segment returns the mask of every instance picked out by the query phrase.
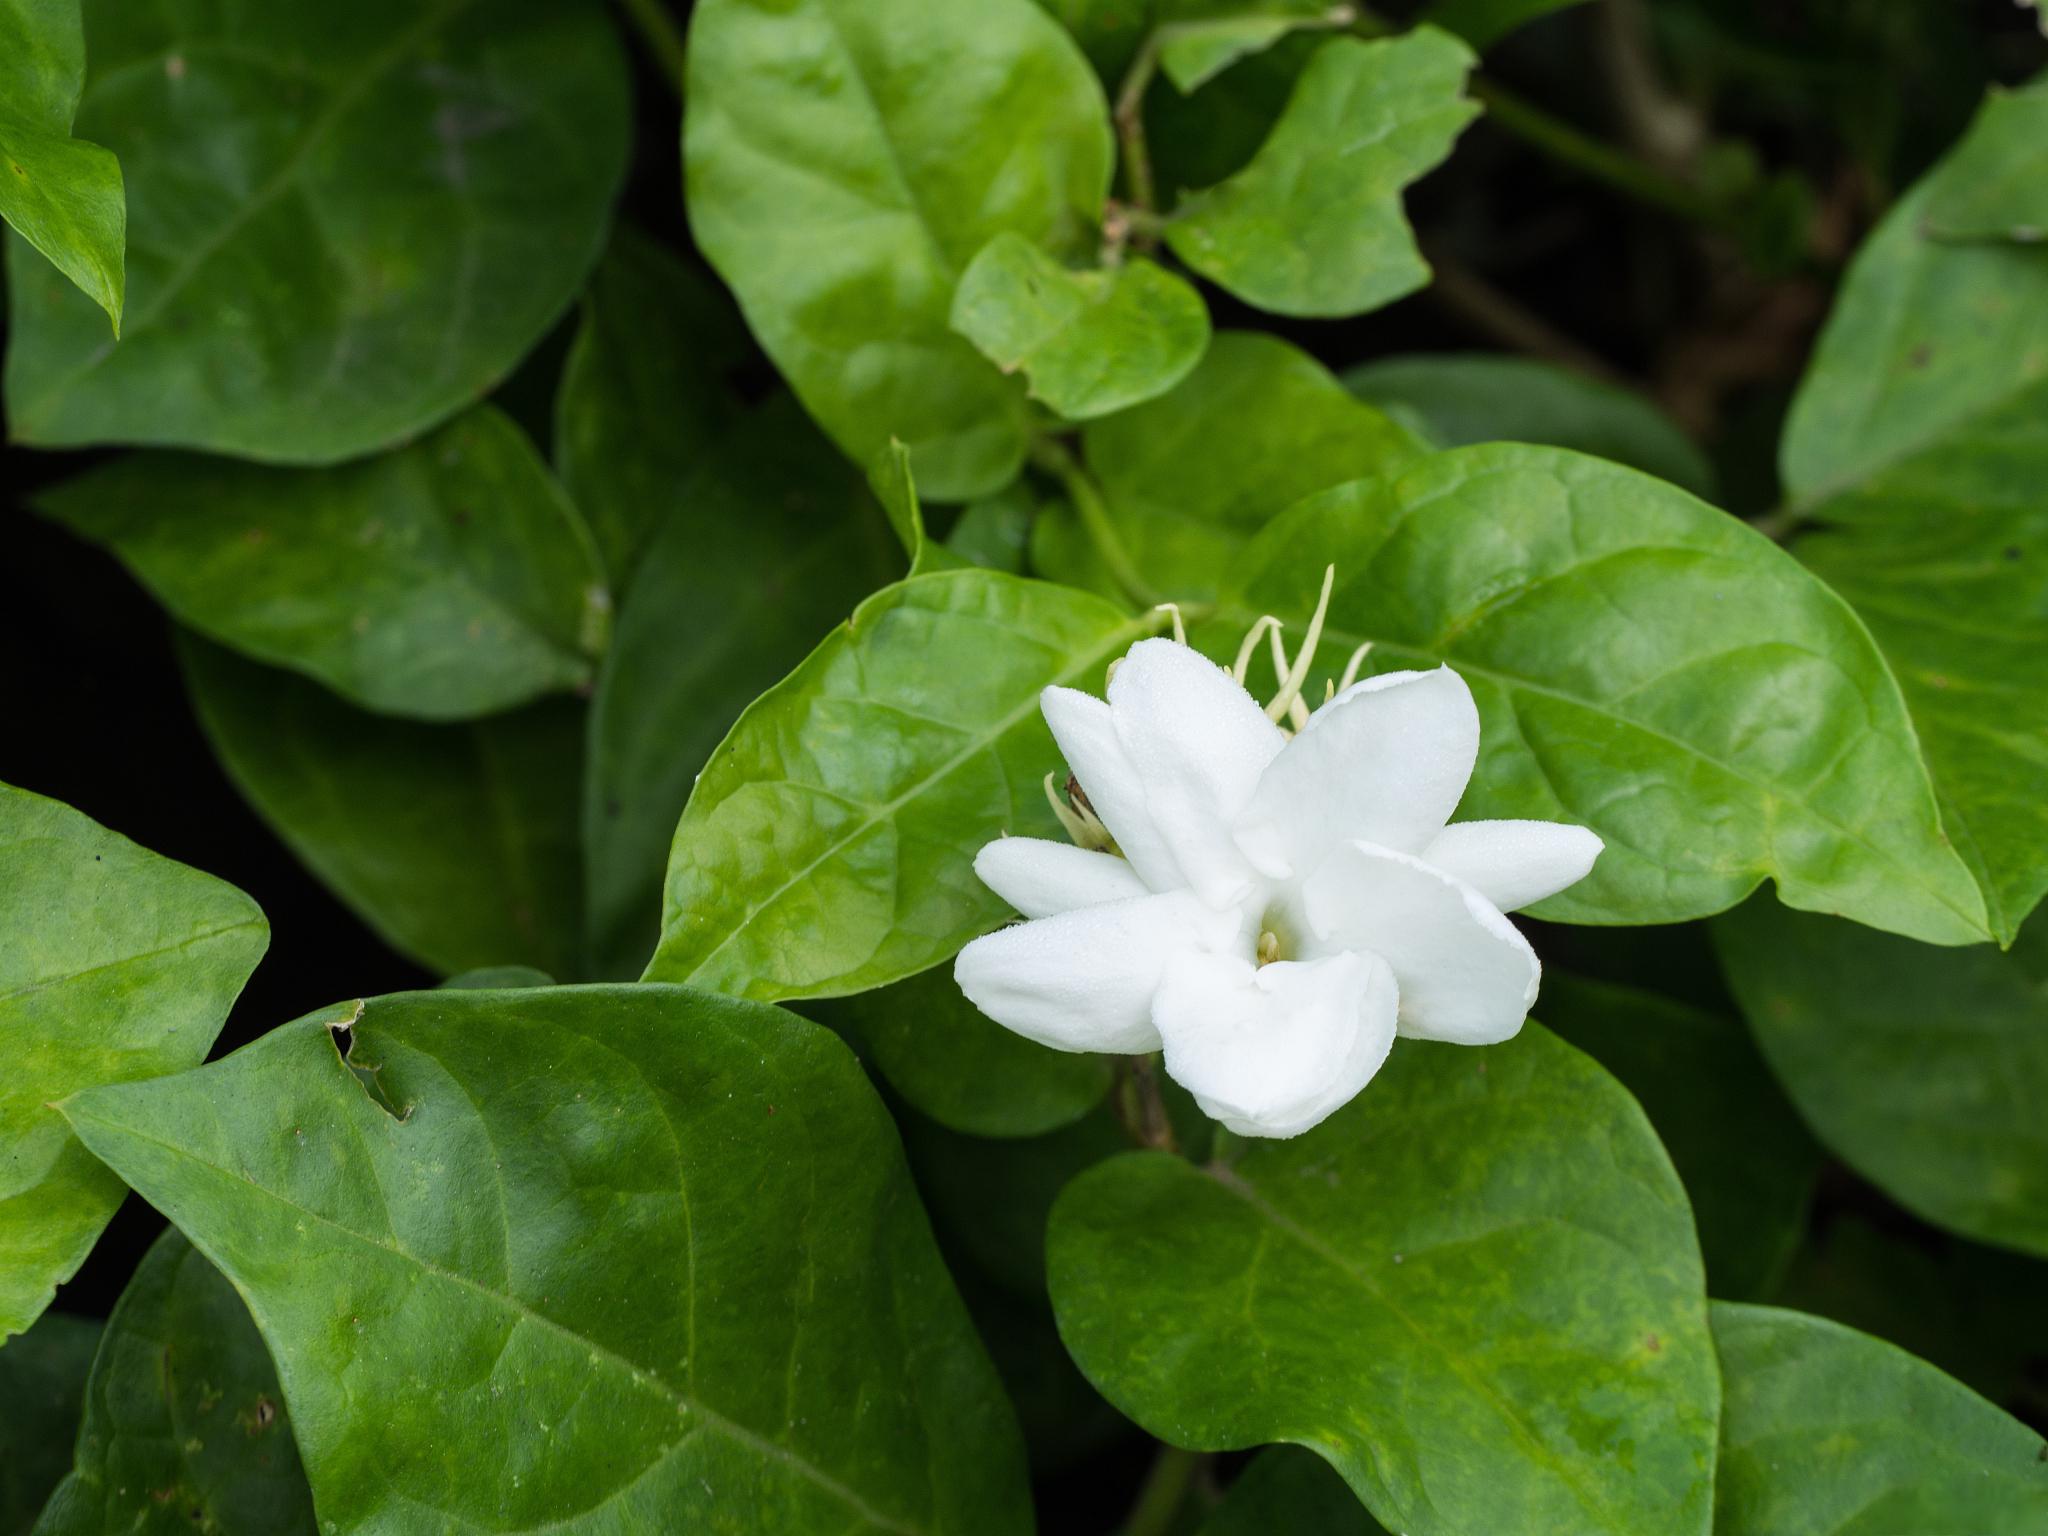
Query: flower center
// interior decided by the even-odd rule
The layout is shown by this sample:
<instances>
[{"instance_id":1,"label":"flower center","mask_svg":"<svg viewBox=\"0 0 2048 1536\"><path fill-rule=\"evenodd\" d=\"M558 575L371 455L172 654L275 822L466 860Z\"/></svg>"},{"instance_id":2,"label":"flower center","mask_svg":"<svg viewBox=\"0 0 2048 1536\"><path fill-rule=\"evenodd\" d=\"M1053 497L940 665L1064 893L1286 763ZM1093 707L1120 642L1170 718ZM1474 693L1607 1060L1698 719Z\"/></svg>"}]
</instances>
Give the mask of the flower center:
<instances>
[{"instance_id":1,"label":"flower center","mask_svg":"<svg viewBox=\"0 0 2048 1536\"><path fill-rule=\"evenodd\" d=\"M1281 902L1275 902L1266 909L1259 919L1255 944L1255 964L1260 967L1279 961L1299 959L1301 955L1297 919Z\"/></svg>"}]
</instances>

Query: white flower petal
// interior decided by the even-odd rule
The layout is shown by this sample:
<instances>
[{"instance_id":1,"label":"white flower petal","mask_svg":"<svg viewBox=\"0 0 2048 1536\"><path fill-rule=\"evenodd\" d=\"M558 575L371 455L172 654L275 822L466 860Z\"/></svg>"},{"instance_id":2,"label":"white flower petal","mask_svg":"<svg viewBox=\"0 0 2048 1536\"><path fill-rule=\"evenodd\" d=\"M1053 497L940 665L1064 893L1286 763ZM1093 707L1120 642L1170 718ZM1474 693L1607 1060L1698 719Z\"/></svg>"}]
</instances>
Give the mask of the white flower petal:
<instances>
[{"instance_id":1,"label":"white flower petal","mask_svg":"<svg viewBox=\"0 0 2048 1536\"><path fill-rule=\"evenodd\" d=\"M1187 883L1174 856L1146 807L1144 789L1118 738L1108 702L1064 687L1048 687L1041 693L1041 709L1068 766L1095 811L1144 883L1155 892L1183 888Z\"/></svg>"},{"instance_id":2,"label":"white flower petal","mask_svg":"<svg viewBox=\"0 0 2048 1536\"><path fill-rule=\"evenodd\" d=\"M1399 1033L1404 1036L1463 1044L1492 1044L1517 1034L1537 993L1541 967L1526 940L1502 913L1470 886L1408 854L1357 841L1338 849L1309 882L1305 893L1308 914L1322 944L1377 953L1388 962L1399 990Z\"/></svg>"},{"instance_id":3,"label":"white flower petal","mask_svg":"<svg viewBox=\"0 0 2048 1536\"><path fill-rule=\"evenodd\" d=\"M1237 1134L1289 1138L1311 1128L1357 1095L1384 1062L1395 1038L1396 988L1388 965L1375 955L1341 954L1310 962L1276 962L1260 968L1241 958L1205 955L1183 958L1168 972L1154 1006L1168 1074L1193 1094L1203 1111Z\"/></svg>"},{"instance_id":4,"label":"white flower petal","mask_svg":"<svg viewBox=\"0 0 2048 1536\"><path fill-rule=\"evenodd\" d=\"M1483 820L1448 825L1422 852L1423 861L1468 884L1504 913L1533 904L1574 884L1588 875L1605 844L1591 829L1569 824L1529 820Z\"/></svg>"},{"instance_id":5,"label":"white flower petal","mask_svg":"<svg viewBox=\"0 0 2048 1536\"><path fill-rule=\"evenodd\" d=\"M1026 918L1036 918L1149 894L1146 887L1126 859L1042 838L1001 838L984 846L976 856L974 870L985 884Z\"/></svg>"},{"instance_id":6,"label":"white flower petal","mask_svg":"<svg viewBox=\"0 0 2048 1536\"><path fill-rule=\"evenodd\" d=\"M1236 841L1256 868L1273 878L1304 877L1338 844L1358 839L1407 852L1420 851L1444 826L1461 797L1477 758L1480 720L1468 687L1455 671L1442 666L1436 670L1387 673L1357 684L1320 709L1265 771L1236 829Z\"/></svg>"},{"instance_id":7,"label":"white flower petal","mask_svg":"<svg viewBox=\"0 0 2048 1536\"><path fill-rule=\"evenodd\" d=\"M1119 742L1144 787L1146 807L1172 849L1187 883L1212 904L1220 907L1245 899L1259 881L1232 838L1232 825L1251 797L1264 771L1286 746L1286 737L1231 674L1185 644L1151 638L1134 645L1116 669L1107 690Z\"/></svg>"},{"instance_id":8,"label":"white flower petal","mask_svg":"<svg viewBox=\"0 0 2048 1536\"><path fill-rule=\"evenodd\" d=\"M958 955L953 975L965 995L987 1016L1015 1032L1058 1050L1140 1053L1159 1049L1160 1040L1152 1021L1153 998L1169 968L1206 947L1214 947L1235 937L1235 919L1211 911L1188 891L1146 896L1027 921L972 941Z\"/></svg>"}]
</instances>

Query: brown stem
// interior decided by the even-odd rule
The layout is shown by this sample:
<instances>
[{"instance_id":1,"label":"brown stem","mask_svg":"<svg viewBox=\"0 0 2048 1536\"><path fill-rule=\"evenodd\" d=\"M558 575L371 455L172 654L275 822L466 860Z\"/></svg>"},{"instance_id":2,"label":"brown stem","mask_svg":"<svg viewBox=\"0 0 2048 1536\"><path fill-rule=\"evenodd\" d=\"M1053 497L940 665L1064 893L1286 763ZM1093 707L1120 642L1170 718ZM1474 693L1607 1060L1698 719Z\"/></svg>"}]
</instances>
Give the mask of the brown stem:
<instances>
[{"instance_id":1,"label":"brown stem","mask_svg":"<svg viewBox=\"0 0 2048 1536\"><path fill-rule=\"evenodd\" d=\"M1119 1058L1118 1078L1114 1096L1119 1117L1127 1132L1138 1145L1147 1149L1178 1153L1179 1147L1160 1089L1157 1056L1138 1055Z\"/></svg>"}]
</instances>

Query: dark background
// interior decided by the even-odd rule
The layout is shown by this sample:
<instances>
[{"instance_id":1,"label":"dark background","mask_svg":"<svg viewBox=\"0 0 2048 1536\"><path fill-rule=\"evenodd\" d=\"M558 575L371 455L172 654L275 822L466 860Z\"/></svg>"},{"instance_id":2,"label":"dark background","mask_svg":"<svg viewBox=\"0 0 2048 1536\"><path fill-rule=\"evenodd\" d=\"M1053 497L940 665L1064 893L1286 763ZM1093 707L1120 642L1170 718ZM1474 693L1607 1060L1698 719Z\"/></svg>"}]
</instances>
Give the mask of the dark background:
<instances>
[{"instance_id":1,"label":"dark background","mask_svg":"<svg viewBox=\"0 0 2048 1536\"><path fill-rule=\"evenodd\" d=\"M1440 274L1457 280L1355 321L1276 323L1207 290L1217 325L1275 329L1336 367L1406 351L1529 350L1596 369L1657 399L1712 453L1729 510L1748 516L1772 507L1777 428L1847 255L1887 202L1959 135L1988 83L2024 81L2048 62L2033 16L2005 0L1655 0L1653 64L1669 94L1719 148L1671 160L1669 174L1713 187L1744 144L1762 173L1803 183L1807 212L1777 232L1755 197L1732 200L1744 213L1718 232L1626 199L1482 119L1468 131L1450 163L1410 194L1411 214ZM0 585L0 779L62 800L147 847L227 879L257 899L271 922L272 945L223 1032L216 1055L335 999L433 985L434 977L389 950L311 877L241 801L210 754L185 700L162 613L117 565L27 510L34 491L93 459L9 449L0 455L0 494L9 522ZM1604 140L1643 151L1640 123L1632 127L1605 4L1547 17L1488 53L1486 75ZM1697 936L1538 928L1546 959L1711 1001L1723 996ZM635 67L640 134L621 216L685 249L674 92L643 58ZM1906 1238L1934 1274L1955 1263L1998 1271L2004 1261L1919 1224L1839 1167L1826 1176L1813 1223L1822 1272L1831 1232L1848 1219ZM1137 1440L1040 1482L1041 1517L1047 1531L1083 1529L1141 1476L1150 1448ZM131 1197L58 1308L104 1316L162 1220ZM554 383L575 317L569 315L498 396L546 448ZM2029 1373L2006 1407L2048 1427L2048 1370L2037 1335ZM1174 128L1161 113L1155 156ZM2038 1286L2039 1265L2015 1282Z\"/></svg>"}]
</instances>

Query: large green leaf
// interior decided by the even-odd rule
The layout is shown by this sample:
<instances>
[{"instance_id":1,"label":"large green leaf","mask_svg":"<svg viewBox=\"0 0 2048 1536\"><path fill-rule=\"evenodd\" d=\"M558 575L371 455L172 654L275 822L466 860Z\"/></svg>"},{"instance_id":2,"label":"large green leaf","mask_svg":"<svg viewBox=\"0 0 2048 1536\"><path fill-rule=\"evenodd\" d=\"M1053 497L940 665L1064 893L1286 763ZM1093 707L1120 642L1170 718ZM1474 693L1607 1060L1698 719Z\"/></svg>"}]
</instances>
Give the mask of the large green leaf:
<instances>
[{"instance_id":1,"label":"large green leaf","mask_svg":"<svg viewBox=\"0 0 2048 1536\"><path fill-rule=\"evenodd\" d=\"M1715 1536L1964 1536L2034 1536L2048 1526L2048 1447L2038 1435L1927 1364L1875 1339L1821 1319L1771 1308L1716 1303L1711 1315L1725 1386Z\"/></svg>"},{"instance_id":2,"label":"large green leaf","mask_svg":"<svg viewBox=\"0 0 2048 1536\"><path fill-rule=\"evenodd\" d=\"M286 1025L220 1063L141 1090L96 1090L64 1106L86 1143L173 1219L241 1291L276 1360L323 1529L633 1531L1019 1533L1031 1527L1015 1423L936 1252L889 1120L851 1055L829 1032L771 1008L676 988L631 985L513 992L440 991L369 1000ZM353 1037L346 1062L329 1031Z\"/></svg>"},{"instance_id":3,"label":"large green leaf","mask_svg":"<svg viewBox=\"0 0 2048 1536\"><path fill-rule=\"evenodd\" d=\"M748 708L696 783L670 853L661 940L646 976L765 999L832 996L863 991L929 968L1002 919L1008 910L973 874L972 856L997 834L1060 835L1040 785L1060 760L1039 712L1039 693L1050 684L1094 686L1107 664L1153 627L1088 594L976 568L914 577L876 593L784 680Z\"/></svg>"},{"instance_id":4,"label":"large green leaf","mask_svg":"<svg viewBox=\"0 0 2048 1536\"><path fill-rule=\"evenodd\" d=\"M119 162L105 148L71 137L70 129L84 79L85 53L78 0L0 0L0 170L0 216L108 314L118 335L123 302L126 207ZM16 281L30 281L26 262L17 269Z\"/></svg>"},{"instance_id":5,"label":"large green leaf","mask_svg":"<svg viewBox=\"0 0 2048 1536\"><path fill-rule=\"evenodd\" d=\"M87 0L90 71L78 127L121 154L129 193L128 302L118 347L89 301L15 263L5 392L14 436L41 446L123 442L191 447L269 461L328 463L399 442L472 402L498 382L562 312L598 252L627 149L628 89L618 43L597 0L357 0L341 5L240 5L221 0Z\"/></svg>"},{"instance_id":6,"label":"large green leaf","mask_svg":"<svg viewBox=\"0 0 2048 1536\"><path fill-rule=\"evenodd\" d=\"M563 369L556 405L555 456L562 481L596 537L615 591L624 592L646 546L685 508L688 485L743 413L729 378L751 355L751 344L735 311L707 278L659 245L627 227L620 227L584 296L580 325Z\"/></svg>"},{"instance_id":7,"label":"large green leaf","mask_svg":"<svg viewBox=\"0 0 2048 1536\"><path fill-rule=\"evenodd\" d=\"M1986 938L1983 904L1967 870L1941 835L1933 794L1896 683L1850 608L1766 538L1673 487L1605 462L1554 449L1494 444L1442 452L1399 476L1340 488L1304 503L1271 525L1249 551L1223 623L1203 637L1217 652L1234 649L1243 622L1267 610L1298 626L1310 612L1326 565L1338 572L1313 698L1355 645L1370 640L1373 671L1449 662L1471 683L1483 721L1481 759L1459 814L1577 821L1602 834L1607 847L1590 877L1535 910L1555 920L1602 923L1676 922L1723 910L1772 877L1785 901L1946 944Z\"/></svg>"},{"instance_id":8,"label":"large green leaf","mask_svg":"<svg viewBox=\"0 0 2048 1536\"><path fill-rule=\"evenodd\" d=\"M1028 0L703 0L693 15L685 130L687 205L698 244L736 293L755 333L814 416L857 463L868 465L893 435L910 445L926 493L944 501L995 491L1016 475L1029 431L1023 392L948 328L954 284L987 240L1007 230L1063 254L1083 249L1100 214L1111 168L1111 134L1101 87L1070 37Z\"/></svg>"},{"instance_id":9,"label":"large green leaf","mask_svg":"<svg viewBox=\"0 0 2048 1536\"><path fill-rule=\"evenodd\" d=\"M1310 1452L1293 1447L1273 1447L1260 1452L1246 1467L1199 1530L1199 1536L1278 1536L1278 1532L1304 1536L1385 1536L1384 1528L1377 1524L1331 1465Z\"/></svg>"},{"instance_id":10,"label":"large green leaf","mask_svg":"<svg viewBox=\"0 0 2048 1536\"><path fill-rule=\"evenodd\" d=\"M557 977L582 973L582 901L577 828L584 708L561 699L468 723L431 725L366 714L347 706L317 685L186 636L179 649L194 706L217 755L238 789L306 865L393 948L444 974L506 963L529 964Z\"/></svg>"},{"instance_id":11,"label":"large green leaf","mask_svg":"<svg viewBox=\"0 0 2048 1536\"><path fill-rule=\"evenodd\" d=\"M1822 1155L1785 1098L1740 1022L1643 991L1551 971L1543 979L1539 1012L1552 1029L1602 1062L1643 1104L1685 1185L1697 1224L1711 1289L1719 1297L1741 1299L1771 1295L1803 1231Z\"/></svg>"},{"instance_id":12,"label":"large green leaf","mask_svg":"<svg viewBox=\"0 0 2048 1536\"><path fill-rule=\"evenodd\" d=\"M1426 285L1430 275L1402 209L1401 190L1446 158L1456 137L1480 109L1460 93L1473 60L1469 48L1446 33L1424 28L1400 38L1377 41L1334 39L1318 50L1270 136L1249 165L1226 182L1183 200L1167 225L1167 243L1191 268L1261 309L1292 316L1344 316L1376 308Z\"/></svg>"},{"instance_id":13,"label":"large green leaf","mask_svg":"<svg viewBox=\"0 0 2048 1536\"><path fill-rule=\"evenodd\" d=\"M1167 392L1197 365L1210 338L1209 316L1200 295L1184 281L1143 257L1101 270L1073 271L1020 235L1005 232L984 246L962 275L953 299L950 323L1005 373L1023 372L1031 394L1063 418L1081 420L1109 414Z\"/></svg>"},{"instance_id":14,"label":"large green leaf","mask_svg":"<svg viewBox=\"0 0 2048 1536\"><path fill-rule=\"evenodd\" d=\"M174 1229L164 1233L145 1256L110 1317L87 1388L75 1464L35 1526L35 1536L168 1536L197 1530L211 1536L314 1536L313 1505L272 1361L242 1301L228 1281Z\"/></svg>"},{"instance_id":15,"label":"large green leaf","mask_svg":"<svg viewBox=\"0 0 2048 1536\"><path fill-rule=\"evenodd\" d=\"M1405 1042L1362 1098L1297 1140L1253 1142L1234 1166L1201 1167L1163 1153L1128 1153L1082 1174L1053 1207L1047 1268L1062 1335L1083 1370L1117 1406L1169 1443L1212 1451L1285 1440L1313 1447L1336 1467L1386 1527L1415 1536L1470 1536L1471 1532L1704 1533L1709 1523L1718 1391L1698 1249L1683 1189L1636 1102L1593 1063L1532 1025L1513 1043L1479 1051Z\"/></svg>"},{"instance_id":16,"label":"large green leaf","mask_svg":"<svg viewBox=\"0 0 2048 1536\"><path fill-rule=\"evenodd\" d=\"M1110 1063L1105 1057L1053 1051L993 1023L968 1001L943 965L893 984L821 1008L819 1016L846 1034L879 1069L891 1088L917 1109L951 1130L983 1137L1034 1137L1073 1123L1101 1102L1110 1084Z\"/></svg>"},{"instance_id":17,"label":"large green leaf","mask_svg":"<svg viewBox=\"0 0 2048 1536\"><path fill-rule=\"evenodd\" d=\"M2048 344L2048 246L1998 242L1958 243L1941 235L1932 221L1955 197L1973 198L1989 184L1986 162L2038 163L2048 84L1989 104L1965 141L1897 206L1855 261L1794 405L1782 454L1786 486L1820 530L1797 539L1793 551L1846 596L1864 616L1900 678L1939 790L1947 829L1983 887L1995 934L2007 943L2048 888L2048 680L2037 660L2048 640Z\"/></svg>"},{"instance_id":18,"label":"large green leaf","mask_svg":"<svg viewBox=\"0 0 2048 1536\"><path fill-rule=\"evenodd\" d=\"M69 1467L84 1401L86 1382L101 1332L100 1322L63 1313L45 1312L28 1331L0 1346L0 1536L27 1536L43 1507Z\"/></svg>"},{"instance_id":19,"label":"large green leaf","mask_svg":"<svg viewBox=\"0 0 2048 1536\"><path fill-rule=\"evenodd\" d=\"M1538 359L1483 353L1398 355L1353 368L1343 374L1343 383L1361 398L1410 423L1439 449L1506 440L1569 448L1644 471L1711 500L1715 476L1704 455L1677 426L1641 396Z\"/></svg>"},{"instance_id":20,"label":"large green leaf","mask_svg":"<svg viewBox=\"0 0 2048 1536\"><path fill-rule=\"evenodd\" d=\"M785 396L737 422L700 453L698 472L668 507L623 608L592 707L583 804L583 834L593 975L629 980L644 968L659 935L667 852L699 771L745 707L803 659L822 636L903 567L867 487ZM622 443L615 463L626 476L646 452Z\"/></svg>"},{"instance_id":21,"label":"large green leaf","mask_svg":"<svg viewBox=\"0 0 2048 1536\"><path fill-rule=\"evenodd\" d=\"M610 627L609 598L590 533L518 428L494 408L484 405L398 452L331 469L277 468L186 454L146 453L122 456L41 496L39 507L71 529L111 549L180 621L256 659L301 671L372 710L441 721L485 714L588 683Z\"/></svg>"},{"instance_id":22,"label":"large green leaf","mask_svg":"<svg viewBox=\"0 0 2048 1536\"><path fill-rule=\"evenodd\" d=\"M1947 240L2009 240L2030 245L2048 237L2048 83L2039 82L2032 88L2013 91L1994 89L1984 102L1982 120L1957 149L1931 193L1925 210L1928 232Z\"/></svg>"},{"instance_id":23,"label":"large green leaf","mask_svg":"<svg viewBox=\"0 0 2048 1536\"><path fill-rule=\"evenodd\" d=\"M1927 1219L1975 1237L2048 1257L2048 1070L2048 922L2031 922L2007 953L1987 948L1942 952L1836 921L1786 911L1759 899L1716 921L1714 932L1730 983L1768 1060L1817 1134L1852 1166Z\"/></svg>"},{"instance_id":24,"label":"large green leaf","mask_svg":"<svg viewBox=\"0 0 2048 1536\"><path fill-rule=\"evenodd\" d=\"M1424 451L1420 440L1381 411L1356 399L1315 359L1273 336L1249 332L1218 333L1199 367L1176 389L1155 401L1091 424L1083 437L1089 467L1098 478L1117 526L1139 567L1172 597L1212 596L1249 537L1291 504L1313 492L1392 469Z\"/></svg>"},{"instance_id":25,"label":"large green leaf","mask_svg":"<svg viewBox=\"0 0 2048 1536\"><path fill-rule=\"evenodd\" d=\"M82 1262L125 1194L120 1181L80 1147L50 1103L79 1088L179 1071L202 1061L268 943L268 925L252 900L225 883L142 849L65 805L0 784L0 1049L0 1341L28 1327Z\"/></svg>"}]
</instances>

